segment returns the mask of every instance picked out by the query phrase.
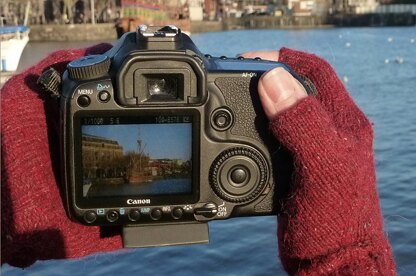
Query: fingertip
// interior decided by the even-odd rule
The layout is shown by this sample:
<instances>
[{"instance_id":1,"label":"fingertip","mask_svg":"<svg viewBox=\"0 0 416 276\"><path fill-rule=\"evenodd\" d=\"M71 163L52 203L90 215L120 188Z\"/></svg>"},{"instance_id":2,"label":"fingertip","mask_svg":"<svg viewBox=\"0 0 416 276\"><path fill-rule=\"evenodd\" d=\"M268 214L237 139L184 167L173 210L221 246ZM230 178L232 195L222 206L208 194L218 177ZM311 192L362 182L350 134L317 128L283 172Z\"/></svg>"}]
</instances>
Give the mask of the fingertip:
<instances>
[{"instance_id":1,"label":"fingertip","mask_svg":"<svg viewBox=\"0 0 416 276\"><path fill-rule=\"evenodd\" d=\"M87 48L85 50L86 55L102 54L103 53L107 51L113 47L111 44L107 43L100 43L95 45L94 45Z\"/></svg>"},{"instance_id":2,"label":"fingertip","mask_svg":"<svg viewBox=\"0 0 416 276\"><path fill-rule=\"evenodd\" d=\"M270 120L277 115L293 106L302 99L307 97L307 93L303 87L291 74L281 67L278 67L265 73L259 80L258 89L260 99L266 115Z\"/></svg>"},{"instance_id":3,"label":"fingertip","mask_svg":"<svg viewBox=\"0 0 416 276\"><path fill-rule=\"evenodd\" d=\"M270 120L277 114L277 111L276 111L274 102L270 99L264 87L263 81L260 80L258 84L258 92L261 104L265 113L267 118Z\"/></svg>"},{"instance_id":4,"label":"fingertip","mask_svg":"<svg viewBox=\"0 0 416 276\"><path fill-rule=\"evenodd\" d=\"M258 57L264 60L277 61L278 61L279 57L279 51L275 50L269 50L267 51L254 51L246 52L238 55L236 56L241 56L245 58L254 58Z\"/></svg>"}]
</instances>

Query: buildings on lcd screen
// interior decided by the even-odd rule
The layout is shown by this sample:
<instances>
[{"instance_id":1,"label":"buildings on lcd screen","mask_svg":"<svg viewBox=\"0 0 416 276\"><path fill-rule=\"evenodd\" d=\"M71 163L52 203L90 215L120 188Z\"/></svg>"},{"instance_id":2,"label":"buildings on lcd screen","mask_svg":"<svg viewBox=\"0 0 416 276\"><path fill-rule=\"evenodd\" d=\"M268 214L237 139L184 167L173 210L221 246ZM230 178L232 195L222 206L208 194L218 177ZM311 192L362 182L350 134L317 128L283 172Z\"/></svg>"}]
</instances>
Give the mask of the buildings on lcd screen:
<instances>
[{"instance_id":1,"label":"buildings on lcd screen","mask_svg":"<svg viewBox=\"0 0 416 276\"><path fill-rule=\"evenodd\" d=\"M122 173L122 169L114 167L114 160L120 160L123 156L123 147L116 141L102 137L84 134L82 136L82 152L83 172L85 178L93 178L106 175L108 177L114 177L118 176Z\"/></svg>"},{"instance_id":2,"label":"buildings on lcd screen","mask_svg":"<svg viewBox=\"0 0 416 276\"><path fill-rule=\"evenodd\" d=\"M83 175L85 180L90 180L98 178L124 178L126 179L134 177L138 179L144 176L159 177L168 177L186 175L190 174L191 166L191 161L187 160L163 158L164 159L150 159L148 155L144 153L140 154L133 152L124 153L123 146L117 141L102 137L86 134L82 134L82 149ZM133 181L126 180L128 183Z\"/></svg>"}]
</instances>

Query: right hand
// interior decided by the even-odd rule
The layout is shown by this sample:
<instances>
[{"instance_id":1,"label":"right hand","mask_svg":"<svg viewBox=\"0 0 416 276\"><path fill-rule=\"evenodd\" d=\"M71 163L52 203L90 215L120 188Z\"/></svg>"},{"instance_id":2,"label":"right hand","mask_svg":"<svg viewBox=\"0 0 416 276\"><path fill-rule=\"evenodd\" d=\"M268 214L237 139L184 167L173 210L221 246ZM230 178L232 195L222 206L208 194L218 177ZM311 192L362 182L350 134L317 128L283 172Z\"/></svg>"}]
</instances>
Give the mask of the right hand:
<instances>
[{"instance_id":1,"label":"right hand","mask_svg":"<svg viewBox=\"0 0 416 276\"><path fill-rule=\"evenodd\" d=\"M259 82L258 90L263 108L270 121L270 129L275 137L291 154L294 161L294 170L289 194L281 201L282 213L278 218L278 237L281 260L286 270L291 274L313 275L320 274L343 274L366 275L372 274L395 275L395 267L390 246L383 232L382 218L376 184L373 150L373 133L371 123L353 101L334 71L328 63L314 55L283 48L279 51L245 53L243 56L251 58L258 56L264 59L277 60L287 64L299 74L309 79L316 87L318 93L316 97L308 96L302 86L287 71L280 69L274 69L263 75Z\"/></svg>"}]
</instances>

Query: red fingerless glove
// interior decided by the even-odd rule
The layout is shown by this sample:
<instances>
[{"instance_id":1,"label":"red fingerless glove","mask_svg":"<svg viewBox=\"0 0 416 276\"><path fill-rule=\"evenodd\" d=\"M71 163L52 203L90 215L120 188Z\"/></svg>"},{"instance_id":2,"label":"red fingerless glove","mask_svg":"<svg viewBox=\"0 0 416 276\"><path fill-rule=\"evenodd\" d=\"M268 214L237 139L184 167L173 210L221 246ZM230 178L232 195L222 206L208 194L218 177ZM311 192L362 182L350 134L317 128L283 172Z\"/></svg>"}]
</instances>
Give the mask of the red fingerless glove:
<instances>
[{"instance_id":1,"label":"red fingerless glove","mask_svg":"<svg viewBox=\"0 0 416 276\"><path fill-rule=\"evenodd\" d=\"M270 124L271 130L282 146L288 149L294 159L294 173L289 194L281 203L284 211L278 218L278 235L280 255L284 267L290 274L301 275L320 275L324 274L349 275L395 275L395 266L390 246L383 232L382 219L376 185L373 151L373 135L371 123L355 104L329 64L316 56L283 48L279 55L279 61L287 64L300 74L310 79L316 86L318 93L316 97L309 96L276 117Z\"/></svg>"},{"instance_id":2,"label":"red fingerless glove","mask_svg":"<svg viewBox=\"0 0 416 276\"><path fill-rule=\"evenodd\" d=\"M5 84L1 92L1 129L2 137L1 142L2 158L1 175L2 179L1 190L1 263L6 262L15 266L27 266L39 259L69 258L83 256L93 253L123 248L120 235L104 237L104 233L100 233L100 227L86 227L71 221L66 216L59 190L59 177L60 167L58 133L56 127L59 119L58 103L41 96L40 88L36 83L37 79L46 68L53 67L61 73L65 70L67 63L85 55L103 53L112 46L108 44L103 44L87 49L57 51L33 67L14 77Z\"/></svg>"}]
</instances>

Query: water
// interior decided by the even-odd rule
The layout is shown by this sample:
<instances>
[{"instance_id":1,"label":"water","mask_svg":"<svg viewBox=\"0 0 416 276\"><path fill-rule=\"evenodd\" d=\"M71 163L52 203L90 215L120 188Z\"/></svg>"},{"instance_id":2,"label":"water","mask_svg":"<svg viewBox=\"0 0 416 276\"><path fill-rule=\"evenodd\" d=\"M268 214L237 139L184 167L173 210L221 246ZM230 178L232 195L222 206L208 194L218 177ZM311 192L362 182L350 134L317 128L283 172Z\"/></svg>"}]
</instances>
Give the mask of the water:
<instances>
[{"instance_id":1,"label":"water","mask_svg":"<svg viewBox=\"0 0 416 276\"><path fill-rule=\"evenodd\" d=\"M234 56L240 52L264 49L277 49L283 46L310 51L326 58L335 68L339 76L346 81L347 87L358 104L375 124L375 147L379 196L380 194L386 232L392 245L399 275L414 275L416 271L416 168L416 89L416 28L348 28L321 30L290 31L286 30L234 31L193 35L192 38L202 51L214 55L223 55ZM112 253L92 255L78 260L62 260L40 261L25 270L2 265L2 275L127 275L135 273L141 275L277 275L284 274L277 257L276 220L273 216L259 218L242 218L210 223L211 244L147 249L125 250ZM27 66L54 49L86 46L88 44L46 43L30 43L24 53L23 67ZM396 64L395 59L404 61Z\"/></svg>"}]
</instances>

